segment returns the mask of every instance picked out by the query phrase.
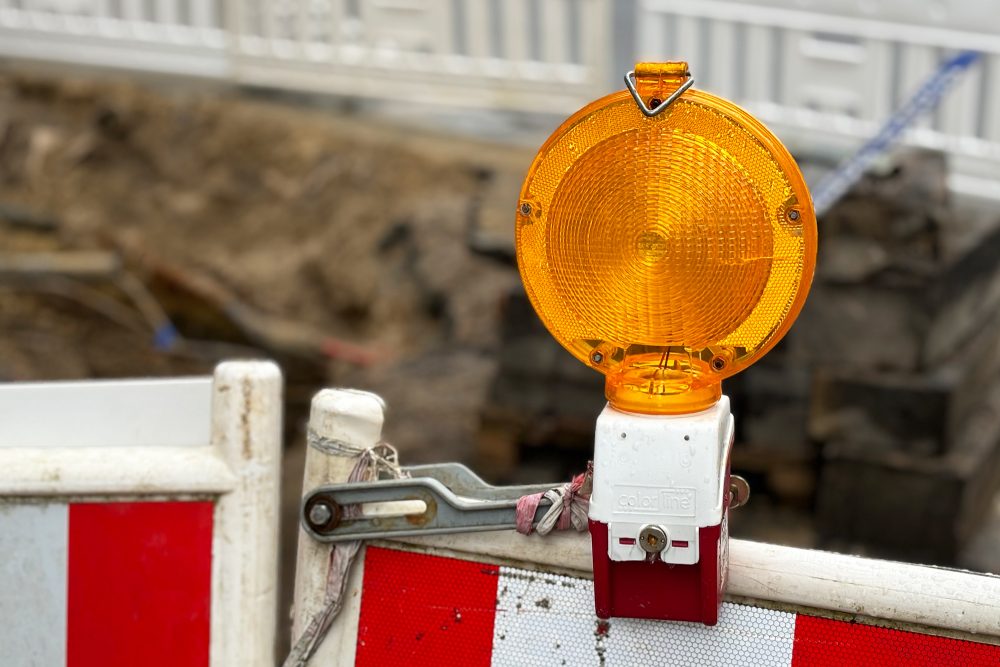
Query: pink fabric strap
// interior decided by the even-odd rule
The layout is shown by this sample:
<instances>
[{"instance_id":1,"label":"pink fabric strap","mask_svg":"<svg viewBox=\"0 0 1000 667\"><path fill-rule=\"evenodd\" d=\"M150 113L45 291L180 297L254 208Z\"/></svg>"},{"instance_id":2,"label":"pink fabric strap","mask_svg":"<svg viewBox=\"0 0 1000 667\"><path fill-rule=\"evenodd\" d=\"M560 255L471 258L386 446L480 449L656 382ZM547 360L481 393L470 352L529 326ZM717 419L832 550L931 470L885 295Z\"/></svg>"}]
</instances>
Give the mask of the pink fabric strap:
<instances>
[{"instance_id":1,"label":"pink fabric strap","mask_svg":"<svg viewBox=\"0 0 1000 667\"><path fill-rule=\"evenodd\" d=\"M586 529L590 495L592 488L592 465L588 464L587 472L575 476L570 482L545 492L526 495L518 500L516 508L516 531L529 536L534 530L543 535L553 530L566 530L572 527L580 531ZM543 498L549 499L552 505L535 527L534 521L539 504Z\"/></svg>"}]
</instances>

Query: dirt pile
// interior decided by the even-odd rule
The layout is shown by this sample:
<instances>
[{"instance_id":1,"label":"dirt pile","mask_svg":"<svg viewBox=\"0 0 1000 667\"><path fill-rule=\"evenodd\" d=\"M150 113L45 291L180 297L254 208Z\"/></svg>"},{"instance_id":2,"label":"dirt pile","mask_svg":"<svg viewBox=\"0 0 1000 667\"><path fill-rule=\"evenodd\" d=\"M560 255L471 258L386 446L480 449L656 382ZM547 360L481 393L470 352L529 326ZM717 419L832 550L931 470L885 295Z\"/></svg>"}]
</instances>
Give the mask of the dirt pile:
<instances>
[{"instance_id":1,"label":"dirt pile","mask_svg":"<svg viewBox=\"0 0 1000 667\"><path fill-rule=\"evenodd\" d=\"M361 119L255 100L233 94L153 91L124 83L48 79L6 72L0 76L0 248L7 259L40 252L57 253L44 270L0 270L0 377L7 380L173 374L207 371L219 358L252 355L276 357L288 373L290 427L300 423L311 393L320 385L344 384L373 389L387 396L392 412L388 433L415 459L462 458L472 439L478 406L493 368L498 297L516 278L511 269L469 252L470 227L497 198L492 192L531 157L485 144L411 135ZM80 274L59 264L69 251L113 258L107 275ZM170 323L181 338L170 338Z\"/></svg>"}]
</instances>

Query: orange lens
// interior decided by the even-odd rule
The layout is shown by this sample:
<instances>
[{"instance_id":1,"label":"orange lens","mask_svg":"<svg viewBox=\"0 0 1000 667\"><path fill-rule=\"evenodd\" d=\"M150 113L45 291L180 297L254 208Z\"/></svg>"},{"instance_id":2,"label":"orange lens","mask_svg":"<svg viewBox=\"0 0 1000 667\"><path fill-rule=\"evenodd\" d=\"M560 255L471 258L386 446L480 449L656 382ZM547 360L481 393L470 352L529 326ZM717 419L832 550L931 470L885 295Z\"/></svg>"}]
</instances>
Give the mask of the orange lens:
<instances>
[{"instance_id":1,"label":"orange lens","mask_svg":"<svg viewBox=\"0 0 1000 667\"><path fill-rule=\"evenodd\" d=\"M788 330L806 297L816 261L816 224L808 191L792 156L766 128L734 104L700 91L689 90L658 115L646 117L628 92L616 93L587 105L563 124L540 149L522 188L516 226L516 245L521 275L532 304L552 334L574 355L607 375L607 398L618 409L646 413L680 413L708 408L721 394L720 380L745 368L766 353ZM677 66L637 70L637 90L650 108L678 87Z\"/></svg>"}]
</instances>

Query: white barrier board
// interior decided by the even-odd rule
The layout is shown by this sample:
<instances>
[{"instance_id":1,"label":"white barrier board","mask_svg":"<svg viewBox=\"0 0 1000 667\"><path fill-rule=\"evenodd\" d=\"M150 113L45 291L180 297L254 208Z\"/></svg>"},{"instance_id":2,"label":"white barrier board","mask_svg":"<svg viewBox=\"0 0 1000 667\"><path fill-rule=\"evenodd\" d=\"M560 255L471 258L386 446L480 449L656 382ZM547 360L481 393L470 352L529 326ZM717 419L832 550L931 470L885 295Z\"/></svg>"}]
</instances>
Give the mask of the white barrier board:
<instances>
[{"instance_id":1,"label":"white barrier board","mask_svg":"<svg viewBox=\"0 0 1000 667\"><path fill-rule=\"evenodd\" d=\"M220 365L212 378L5 385L0 388L0 662L6 667L60 666L258 666L273 665L276 610L278 475L281 447L281 373L273 363L233 362Z\"/></svg>"}]
</instances>

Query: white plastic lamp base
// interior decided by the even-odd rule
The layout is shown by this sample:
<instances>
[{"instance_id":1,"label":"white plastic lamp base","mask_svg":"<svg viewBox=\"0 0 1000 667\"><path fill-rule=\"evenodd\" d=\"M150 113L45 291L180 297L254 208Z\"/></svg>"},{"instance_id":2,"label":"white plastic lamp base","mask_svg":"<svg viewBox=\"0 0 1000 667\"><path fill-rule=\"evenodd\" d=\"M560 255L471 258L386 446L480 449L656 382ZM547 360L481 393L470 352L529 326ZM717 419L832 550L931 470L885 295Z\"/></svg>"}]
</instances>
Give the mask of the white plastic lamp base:
<instances>
[{"instance_id":1,"label":"white plastic lamp base","mask_svg":"<svg viewBox=\"0 0 1000 667\"><path fill-rule=\"evenodd\" d=\"M688 415L655 416L624 413L607 406L597 420L590 519L595 577L595 605L599 617L615 616L695 621L715 624L728 570L728 521L730 457L734 428L728 397L723 396L712 408Z\"/></svg>"}]
</instances>

